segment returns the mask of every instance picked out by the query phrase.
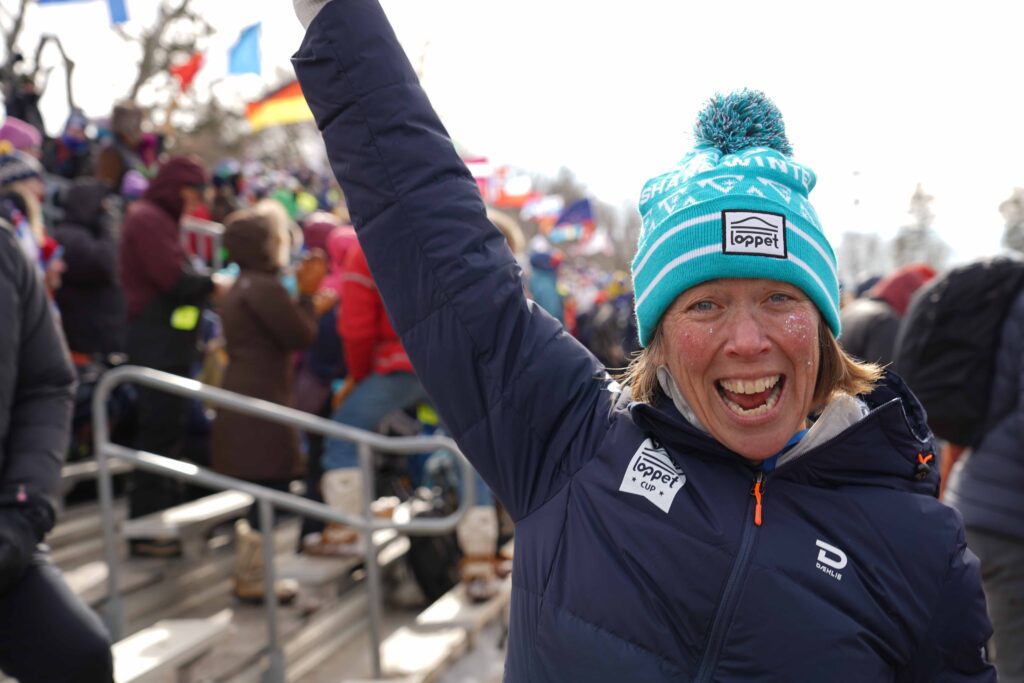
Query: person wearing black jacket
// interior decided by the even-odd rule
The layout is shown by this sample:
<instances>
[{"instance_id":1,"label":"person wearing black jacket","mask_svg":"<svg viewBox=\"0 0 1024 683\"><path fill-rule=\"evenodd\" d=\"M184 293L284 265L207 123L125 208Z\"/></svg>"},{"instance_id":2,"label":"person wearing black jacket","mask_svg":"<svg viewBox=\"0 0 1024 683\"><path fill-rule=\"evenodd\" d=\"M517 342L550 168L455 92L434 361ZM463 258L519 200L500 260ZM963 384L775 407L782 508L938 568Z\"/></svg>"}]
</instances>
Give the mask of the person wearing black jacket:
<instances>
[{"instance_id":1,"label":"person wearing black jacket","mask_svg":"<svg viewBox=\"0 0 1024 683\"><path fill-rule=\"evenodd\" d=\"M0 217L0 317L4 322L0 327L0 638L0 670L24 683L70 681L113 681L109 637L98 617L70 591L40 543L53 525L62 465L68 442L75 376L50 304L38 274L15 241L10 225Z\"/></svg>"},{"instance_id":2,"label":"person wearing black jacket","mask_svg":"<svg viewBox=\"0 0 1024 683\"><path fill-rule=\"evenodd\" d=\"M61 287L55 295L69 347L74 352L90 356L97 354L104 356L124 351L125 305L118 275L117 241L111 213L108 207L108 189L103 182L94 178L84 178L75 182L68 191L64 203L65 219L54 230L55 237L63 248L66 267Z\"/></svg>"}]
</instances>

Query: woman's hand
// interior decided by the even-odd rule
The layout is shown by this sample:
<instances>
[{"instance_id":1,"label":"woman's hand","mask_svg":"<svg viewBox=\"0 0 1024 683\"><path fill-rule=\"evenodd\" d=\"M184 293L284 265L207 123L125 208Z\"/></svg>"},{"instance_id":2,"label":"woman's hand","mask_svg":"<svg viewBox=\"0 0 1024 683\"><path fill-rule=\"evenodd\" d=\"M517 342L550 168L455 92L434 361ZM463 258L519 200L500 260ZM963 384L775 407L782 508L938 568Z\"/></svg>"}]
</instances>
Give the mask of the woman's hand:
<instances>
[{"instance_id":1,"label":"woman's hand","mask_svg":"<svg viewBox=\"0 0 1024 683\"><path fill-rule=\"evenodd\" d=\"M296 281L300 295L311 297L315 294L327 272L327 263L326 256L323 250L317 248L308 253L299 264L296 271Z\"/></svg>"}]
</instances>

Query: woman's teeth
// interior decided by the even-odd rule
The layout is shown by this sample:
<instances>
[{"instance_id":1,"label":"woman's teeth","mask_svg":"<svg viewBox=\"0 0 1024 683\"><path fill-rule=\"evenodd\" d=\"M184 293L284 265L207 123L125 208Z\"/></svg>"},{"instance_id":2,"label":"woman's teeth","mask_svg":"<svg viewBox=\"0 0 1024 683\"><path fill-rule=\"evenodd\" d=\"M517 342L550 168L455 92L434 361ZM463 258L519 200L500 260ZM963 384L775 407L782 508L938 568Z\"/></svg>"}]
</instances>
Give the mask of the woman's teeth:
<instances>
[{"instance_id":1,"label":"woman's teeth","mask_svg":"<svg viewBox=\"0 0 1024 683\"><path fill-rule=\"evenodd\" d=\"M753 380L720 380L719 384L722 390L721 394L726 404L735 414L745 417L757 416L766 413L772 409L777 402L781 393L782 387L780 383L781 376L777 375ZM770 391L764 401L753 407L746 408L730 398L729 393L739 396L752 396Z\"/></svg>"},{"instance_id":2,"label":"woman's teeth","mask_svg":"<svg viewBox=\"0 0 1024 683\"><path fill-rule=\"evenodd\" d=\"M752 380L740 380L724 379L719 382L726 391L739 394L755 394L763 392L776 386L782 376L776 375Z\"/></svg>"}]
</instances>

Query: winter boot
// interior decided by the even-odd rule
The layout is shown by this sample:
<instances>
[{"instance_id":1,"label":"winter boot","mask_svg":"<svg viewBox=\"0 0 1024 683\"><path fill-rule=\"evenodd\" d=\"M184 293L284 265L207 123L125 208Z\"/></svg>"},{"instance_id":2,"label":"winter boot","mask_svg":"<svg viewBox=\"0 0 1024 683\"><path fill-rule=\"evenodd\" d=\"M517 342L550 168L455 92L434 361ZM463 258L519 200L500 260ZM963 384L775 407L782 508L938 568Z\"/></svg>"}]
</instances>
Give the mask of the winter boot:
<instances>
[{"instance_id":1,"label":"winter boot","mask_svg":"<svg viewBox=\"0 0 1024 683\"><path fill-rule=\"evenodd\" d=\"M243 519L237 521L235 526L236 538L236 555L234 577L234 594L240 600L253 603L262 603L264 599L265 585L264 580L265 576L263 554L263 534L252 529L247 521ZM298 583L291 579L275 580L274 589L280 604L289 604L294 600L298 592Z\"/></svg>"},{"instance_id":2,"label":"winter boot","mask_svg":"<svg viewBox=\"0 0 1024 683\"><path fill-rule=\"evenodd\" d=\"M495 572L496 562L496 545L498 534L498 521L496 512L493 506L472 506L456 528L456 533L463 556L460 566L460 575L470 599L476 602L487 601L496 595L500 587L500 582Z\"/></svg>"},{"instance_id":3,"label":"winter boot","mask_svg":"<svg viewBox=\"0 0 1024 683\"><path fill-rule=\"evenodd\" d=\"M362 472L357 468L343 468L325 471L321 479L321 489L324 500L329 506L338 511L351 516L357 517L363 515L363 489ZM308 535L304 540L304 552L313 555L337 556L344 557L363 554L362 534L355 529L340 523L328 522L323 532Z\"/></svg>"}]
</instances>

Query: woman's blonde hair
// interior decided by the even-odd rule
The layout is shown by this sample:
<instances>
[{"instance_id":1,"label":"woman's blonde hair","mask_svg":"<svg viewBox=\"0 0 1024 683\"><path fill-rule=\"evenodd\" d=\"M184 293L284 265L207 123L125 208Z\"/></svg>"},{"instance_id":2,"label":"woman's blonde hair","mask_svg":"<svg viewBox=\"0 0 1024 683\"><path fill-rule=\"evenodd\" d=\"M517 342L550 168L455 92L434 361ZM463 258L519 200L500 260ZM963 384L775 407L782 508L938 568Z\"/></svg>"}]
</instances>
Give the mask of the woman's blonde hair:
<instances>
[{"instance_id":1,"label":"woman's blonde hair","mask_svg":"<svg viewBox=\"0 0 1024 683\"><path fill-rule=\"evenodd\" d=\"M844 351L825 324L818 323L819 365L814 394L812 400L812 413L820 410L838 393L845 393L854 396L870 392L882 375L884 369L877 364L860 361L852 357ZM658 387L657 368L664 363L662 327L660 323L649 345L635 356L619 379L622 384L630 387L632 400L647 403L652 402Z\"/></svg>"},{"instance_id":2,"label":"woman's blonde hair","mask_svg":"<svg viewBox=\"0 0 1024 683\"><path fill-rule=\"evenodd\" d=\"M42 205L25 181L21 180L9 185L7 189L18 194L24 202L26 211L26 217L35 240L38 245L42 245L46 238L45 227L44 228Z\"/></svg>"}]
</instances>

